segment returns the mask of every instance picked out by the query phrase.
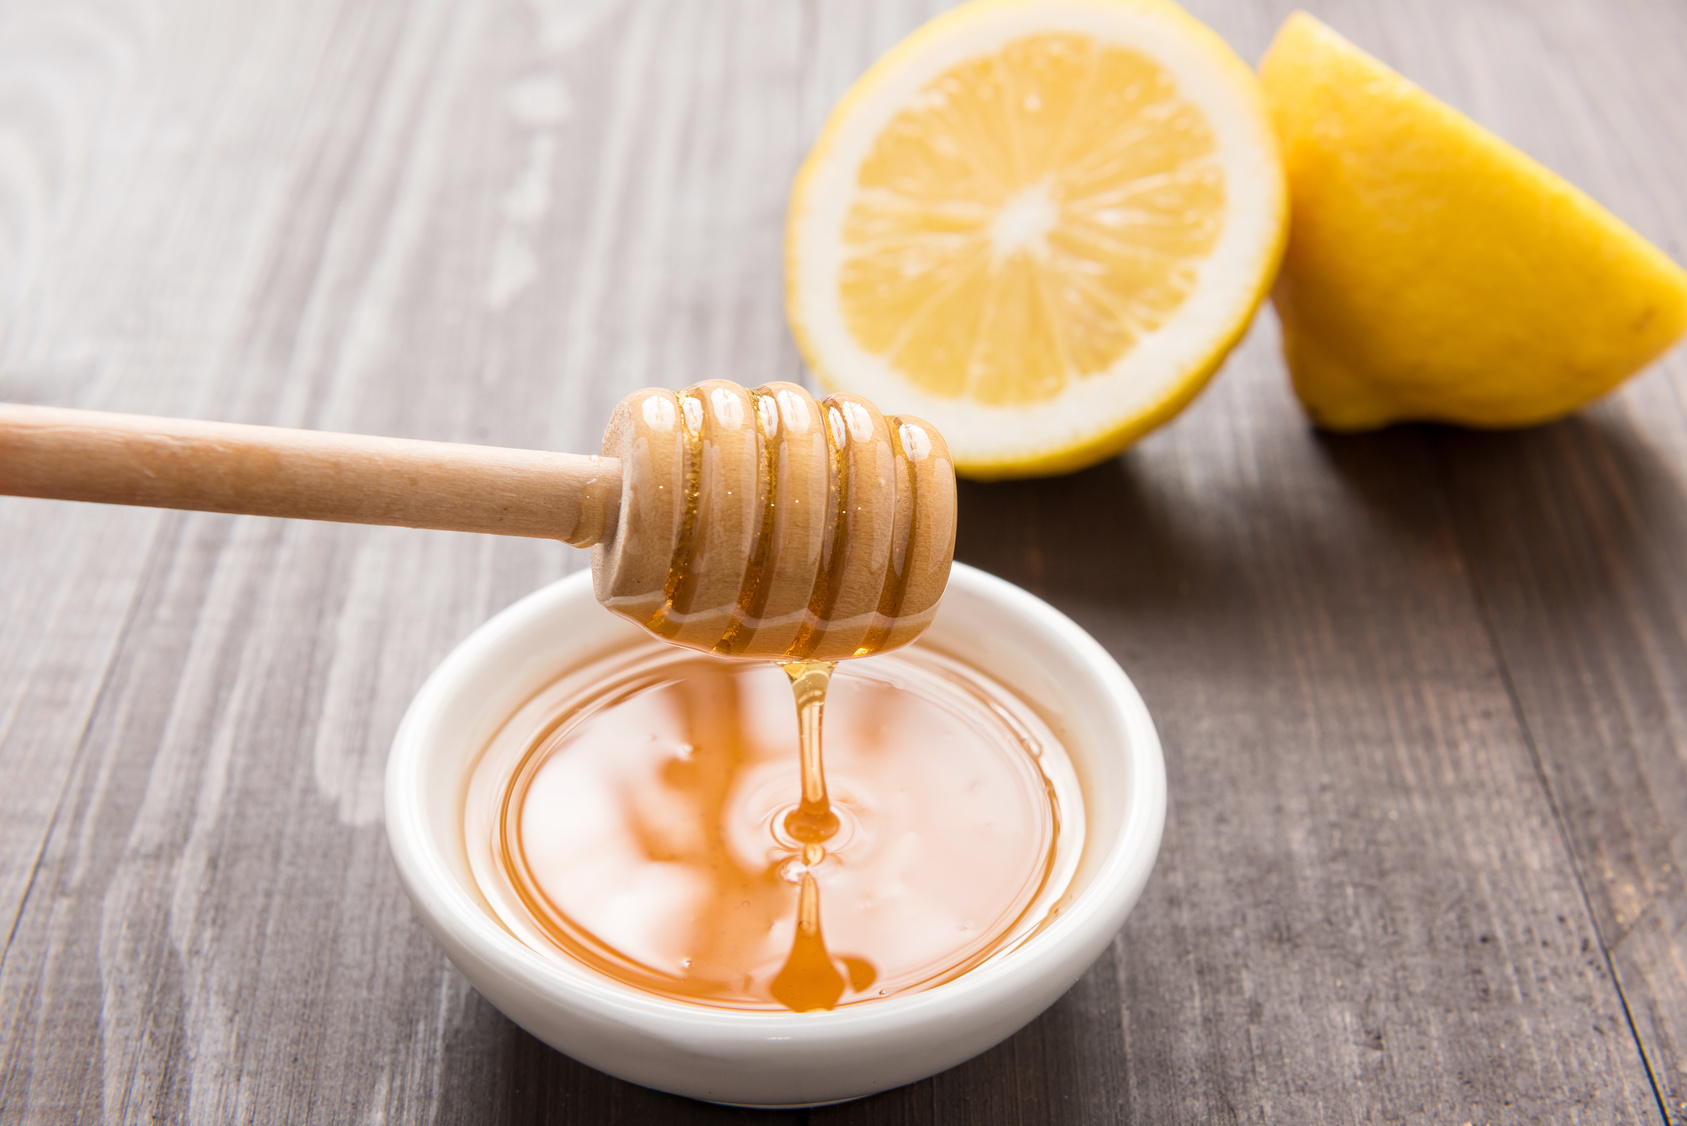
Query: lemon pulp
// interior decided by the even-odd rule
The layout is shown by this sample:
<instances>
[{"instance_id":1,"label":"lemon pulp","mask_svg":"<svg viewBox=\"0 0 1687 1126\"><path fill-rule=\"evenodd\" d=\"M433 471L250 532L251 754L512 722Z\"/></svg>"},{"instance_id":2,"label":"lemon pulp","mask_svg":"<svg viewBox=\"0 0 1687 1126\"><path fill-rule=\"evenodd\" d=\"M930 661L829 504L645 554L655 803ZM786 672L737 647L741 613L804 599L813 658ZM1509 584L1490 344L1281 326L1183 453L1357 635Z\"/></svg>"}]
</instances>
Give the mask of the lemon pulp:
<instances>
[{"instance_id":1,"label":"lemon pulp","mask_svg":"<svg viewBox=\"0 0 1687 1126\"><path fill-rule=\"evenodd\" d=\"M945 436L957 473L983 479L1067 472L1103 460L1178 413L1199 391L1243 333L1277 269L1286 229L1285 184L1259 80L1217 35L1168 0L971 0L927 23L873 65L835 108L793 185L786 243L788 315L798 346L822 384L928 420Z\"/></svg>"},{"instance_id":2,"label":"lemon pulp","mask_svg":"<svg viewBox=\"0 0 1687 1126\"><path fill-rule=\"evenodd\" d=\"M1196 265L1217 243L1224 217L1225 184L1212 129L1198 109L1180 97L1167 71L1142 53L1073 34L1040 34L1016 40L995 55L969 60L937 76L880 134L858 173L858 193L844 224L845 260L838 284L846 323L857 341L928 393L1000 406L1050 400L1073 380L1105 372L1180 306L1199 280Z\"/></svg>"}]
</instances>

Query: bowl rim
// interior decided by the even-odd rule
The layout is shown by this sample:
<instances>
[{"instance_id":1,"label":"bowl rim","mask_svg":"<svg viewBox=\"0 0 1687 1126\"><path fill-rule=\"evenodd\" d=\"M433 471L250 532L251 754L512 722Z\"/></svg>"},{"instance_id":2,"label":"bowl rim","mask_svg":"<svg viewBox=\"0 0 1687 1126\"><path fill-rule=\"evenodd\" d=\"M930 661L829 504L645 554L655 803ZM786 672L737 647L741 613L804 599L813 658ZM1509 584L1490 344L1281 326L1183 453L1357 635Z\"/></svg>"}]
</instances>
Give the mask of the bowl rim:
<instances>
[{"instance_id":1,"label":"bowl rim","mask_svg":"<svg viewBox=\"0 0 1687 1126\"><path fill-rule=\"evenodd\" d=\"M1124 753L1131 783L1116 839L1089 876L1087 885L1048 926L1021 946L961 977L929 990L822 1013L785 1013L707 1008L642 993L533 950L507 931L462 886L442 847L428 829L427 782L421 767L441 719L479 670L500 657L537 620L568 611L584 597L595 607L588 570L572 573L520 599L479 626L447 655L419 689L394 736L385 782L385 818L391 855L417 912L450 952L458 947L564 1009L669 1042L706 1043L717 1051L726 1044L800 1039L814 1045L858 1041L913 1025L942 1024L1006 1004L1062 973L1074 981L1116 934L1142 891L1155 861L1166 815L1166 779L1160 741L1143 700L1120 666L1096 640L1058 609L1007 581L957 561L946 592L984 599L1065 647L1101 684L1095 701L1126 734Z\"/></svg>"}]
</instances>

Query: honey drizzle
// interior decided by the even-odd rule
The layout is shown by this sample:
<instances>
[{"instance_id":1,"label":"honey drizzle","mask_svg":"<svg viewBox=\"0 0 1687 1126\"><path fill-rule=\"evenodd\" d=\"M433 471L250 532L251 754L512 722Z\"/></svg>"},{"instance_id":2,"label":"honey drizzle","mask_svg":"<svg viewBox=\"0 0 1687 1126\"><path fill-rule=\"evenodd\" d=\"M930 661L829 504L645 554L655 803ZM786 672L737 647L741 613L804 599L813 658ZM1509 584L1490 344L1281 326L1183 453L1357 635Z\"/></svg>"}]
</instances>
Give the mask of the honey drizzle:
<instances>
[{"instance_id":1,"label":"honey drizzle","mask_svg":"<svg viewBox=\"0 0 1687 1126\"><path fill-rule=\"evenodd\" d=\"M797 711L801 773L801 794L799 806L786 817L784 825L791 837L803 844L802 859L805 867L813 868L825 857L823 844L837 832L840 820L830 807L825 782L822 749L822 732L825 698L836 663L797 661L780 665L790 680Z\"/></svg>"},{"instance_id":2,"label":"honey drizzle","mask_svg":"<svg viewBox=\"0 0 1687 1126\"><path fill-rule=\"evenodd\" d=\"M829 805L824 778L822 735L825 696L836 662L800 660L814 649L835 608L844 578L841 562L849 550L849 475L843 463L852 437L839 410L828 405L825 415L830 495L829 527L805 620L788 652L800 658L780 665L791 681L798 719L802 787L799 806L785 818L785 830L801 844L801 863L810 870L825 858L824 842L836 834L840 821ZM820 927L818 884L809 870L802 873L797 926L790 958L774 984L774 997L797 1012L833 1008L844 991L844 979L827 955ZM771 545L777 500L777 443L762 422L760 392L750 392L758 450L763 465L760 525L729 628L714 650L729 656L746 648L755 630L745 620L759 616L768 595L762 580ZM685 506L680 535L670 562L663 606L648 624L652 631L671 638L678 628L671 615L687 611L696 589L691 564L699 528L700 481L708 413L700 410L696 429L685 416ZM894 513L889 562L874 621L857 653L872 653L888 638L905 593L915 502ZM895 430L891 432L892 471L901 470L913 502L915 482ZM870 965L862 961L867 982L874 976ZM690 396L680 396L679 405L683 411Z\"/></svg>"},{"instance_id":3,"label":"honey drizzle","mask_svg":"<svg viewBox=\"0 0 1687 1126\"><path fill-rule=\"evenodd\" d=\"M784 656L798 661L808 658L824 641L846 587L846 563L852 543L852 473L877 472L882 447L887 449L896 484L886 499L891 509L883 581L866 630L851 656L864 656L886 647L896 627L909 588L917 539L918 477L905 440L906 427L898 417L886 418L887 438L868 441L858 440L840 409L829 401L821 406L821 424L827 451L826 513L820 538L821 550L803 619ZM747 392L755 427L758 522L725 629L709 651L735 657L751 649L771 596L775 546L780 524L779 505L785 500L779 479L785 455L780 412L775 396L757 390ZM710 412L702 400L688 393L676 393L681 435L681 517L665 576L660 607L642 624L659 637L676 639L694 610L701 580L695 561L711 518L703 488L705 465L714 436Z\"/></svg>"},{"instance_id":4,"label":"honey drizzle","mask_svg":"<svg viewBox=\"0 0 1687 1126\"><path fill-rule=\"evenodd\" d=\"M827 405L824 411L824 430L828 451L829 497L833 502L829 507L822 551L808 611L788 654L800 662L818 646L821 633L829 623L843 584L844 570L840 563L846 557L849 539L849 475L843 462L849 437L846 423L835 406Z\"/></svg>"},{"instance_id":5,"label":"honey drizzle","mask_svg":"<svg viewBox=\"0 0 1687 1126\"><path fill-rule=\"evenodd\" d=\"M692 566L699 526L704 435L708 414L700 400L688 395L676 395L684 441L684 507L680 532L669 565L662 606L647 624L647 628L662 637L670 638L679 632L680 624L672 618L687 612L694 597L697 579ZM685 408L688 403L694 404L697 415L696 427Z\"/></svg>"},{"instance_id":6,"label":"honey drizzle","mask_svg":"<svg viewBox=\"0 0 1687 1126\"><path fill-rule=\"evenodd\" d=\"M873 624L856 652L858 656L872 653L884 646L896 624L906 593L914 547L915 513L919 507L917 478L903 443L900 419L887 419L890 428L893 471L898 472L898 484L906 483L908 504L893 511L892 540L885 578ZM899 489L892 497L901 497Z\"/></svg>"},{"instance_id":7,"label":"honey drizzle","mask_svg":"<svg viewBox=\"0 0 1687 1126\"><path fill-rule=\"evenodd\" d=\"M763 403L775 404L774 398L758 390L749 392L756 421L756 439L762 465L759 484L762 494L761 516L756 540L729 626L713 651L726 655L737 655L749 646L757 627L746 624L762 618L771 589L763 580L771 552L779 497L777 473L779 469L778 408L773 406L771 431L762 412Z\"/></svg>"},{"instance_id":8,"label":"honey drizzle","mask_svg":"<svg viewBox=\"0 0 1687 1126\"><path fill-rule=\"evenodd\" d=\"M818 884L812 873L804 872L801 878L796 930L791 955L771 985L771 995L789 1009L798 1012L834 1009L846 990L846 978L838 970L826 949L821 928ZM848 959L867 967L866 983L854 986L860 990L871 984L877 973L862 959ZM861 978L858 973L852 972L852 978Z\"/></svg>"},{"instance_id":9,"label":"honey drizzle","mask_svg":"<svg viewBox=\"0 0 1687 1126\"><path fill-rule=\"evenodd\" d=\"M845 991L845 980L826 951L820 920L819 887L812 871L825 857L824 843L838 832L839 819L830 807L824 776L822 737L825 697L837 662L798 661L781 664L791 683L798 721L801 786L799 806L785 817L784 829L801 844L802 871L796 927L791 955L770 988L774 998L796 1012L833 1009ZM877 973L865 959L852 959L851 978L866 982L855 987L864 990Z\"/></svg>"}]
</instances>

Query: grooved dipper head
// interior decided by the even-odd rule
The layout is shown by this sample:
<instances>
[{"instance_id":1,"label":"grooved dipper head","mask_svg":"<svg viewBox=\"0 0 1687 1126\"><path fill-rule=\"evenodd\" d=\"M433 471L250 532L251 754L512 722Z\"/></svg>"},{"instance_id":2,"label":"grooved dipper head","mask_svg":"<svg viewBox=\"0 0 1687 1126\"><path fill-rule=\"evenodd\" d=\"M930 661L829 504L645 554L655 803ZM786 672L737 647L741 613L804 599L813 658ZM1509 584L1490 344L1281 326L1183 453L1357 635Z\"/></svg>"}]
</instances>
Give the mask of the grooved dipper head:
<instances>
[{"instance_id":1,"label":"grooved dipper head","mask_svg":"<svg viewBox=\"0 0 1687 1126\"><path fill-rule=\"evenodd\" d=\"M949 575L954 545L956 503L953 470L944 441L930 425L912 417L886 417L857 395L837 394L817 403L801 386L770 383L752 391L725 381L709 381L678 392L653 388L633 393L617 406L604 436L603 454L621 459L623 478L617 525L593 550L594 587L601 603L673 643L722 655L773 660L837 660L897 647L915 639L931 621Z\"/></svg>"}]
</instances>

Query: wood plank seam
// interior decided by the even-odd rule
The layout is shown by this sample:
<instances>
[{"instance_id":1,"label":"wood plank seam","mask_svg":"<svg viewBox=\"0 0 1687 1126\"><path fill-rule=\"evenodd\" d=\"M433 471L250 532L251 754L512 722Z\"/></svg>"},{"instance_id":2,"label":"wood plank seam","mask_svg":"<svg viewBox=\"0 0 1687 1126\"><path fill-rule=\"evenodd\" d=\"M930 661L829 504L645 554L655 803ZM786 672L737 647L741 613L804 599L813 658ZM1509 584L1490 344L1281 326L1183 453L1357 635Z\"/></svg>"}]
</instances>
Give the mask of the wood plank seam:
<instances>
[{"instance_id":1,"label":"wood plank seam","mask_svg":"<svg viewBox=\"0 0 1687 1126\"><path fill-rule=\"evenodd\" d=\"M1600 955L1611 982L1664 1123L1672 1122L1667 1094L1639 1028L1609 940L1590 891L1580 857L1576 853L1572 831L1542 759L1532 726L1524 709L1499 633L1487 592L1479 575L1473 546L1467 542L1462 524L1448 502L1453 483L1446 476L1442 444L1434 441L1432 455L1438 477L1437 502L1455 538L1471 592L1489 642L1492 659L1504 688L1520 733L1558 831L1560 843L1599 946Z\"/></svg>"},{"instance_id":2,"label":"wood plank seam","mask_svg":"<svg viewBox=\"0 0 1687 1126\"><path fill-rule=\"evenodd\" d=\"M132 627L148 572L154 565L157 548L157 523L147 548L147 560L129 594L122 624L113 636L99 675L99 686L89 703L76 737L76 748L72 755L73 760L61 779L59 793L55 796L52 813L44 822L44 830L36 844L28 878L7 927L5 943L0 948L0 974L2 974L18 927L35 886L37 876L55 826L60 823L64 803L71 790L86 752L87 740L95 718L99 713L111 684L110 675Z\"/></svg>"}]
</instances>

